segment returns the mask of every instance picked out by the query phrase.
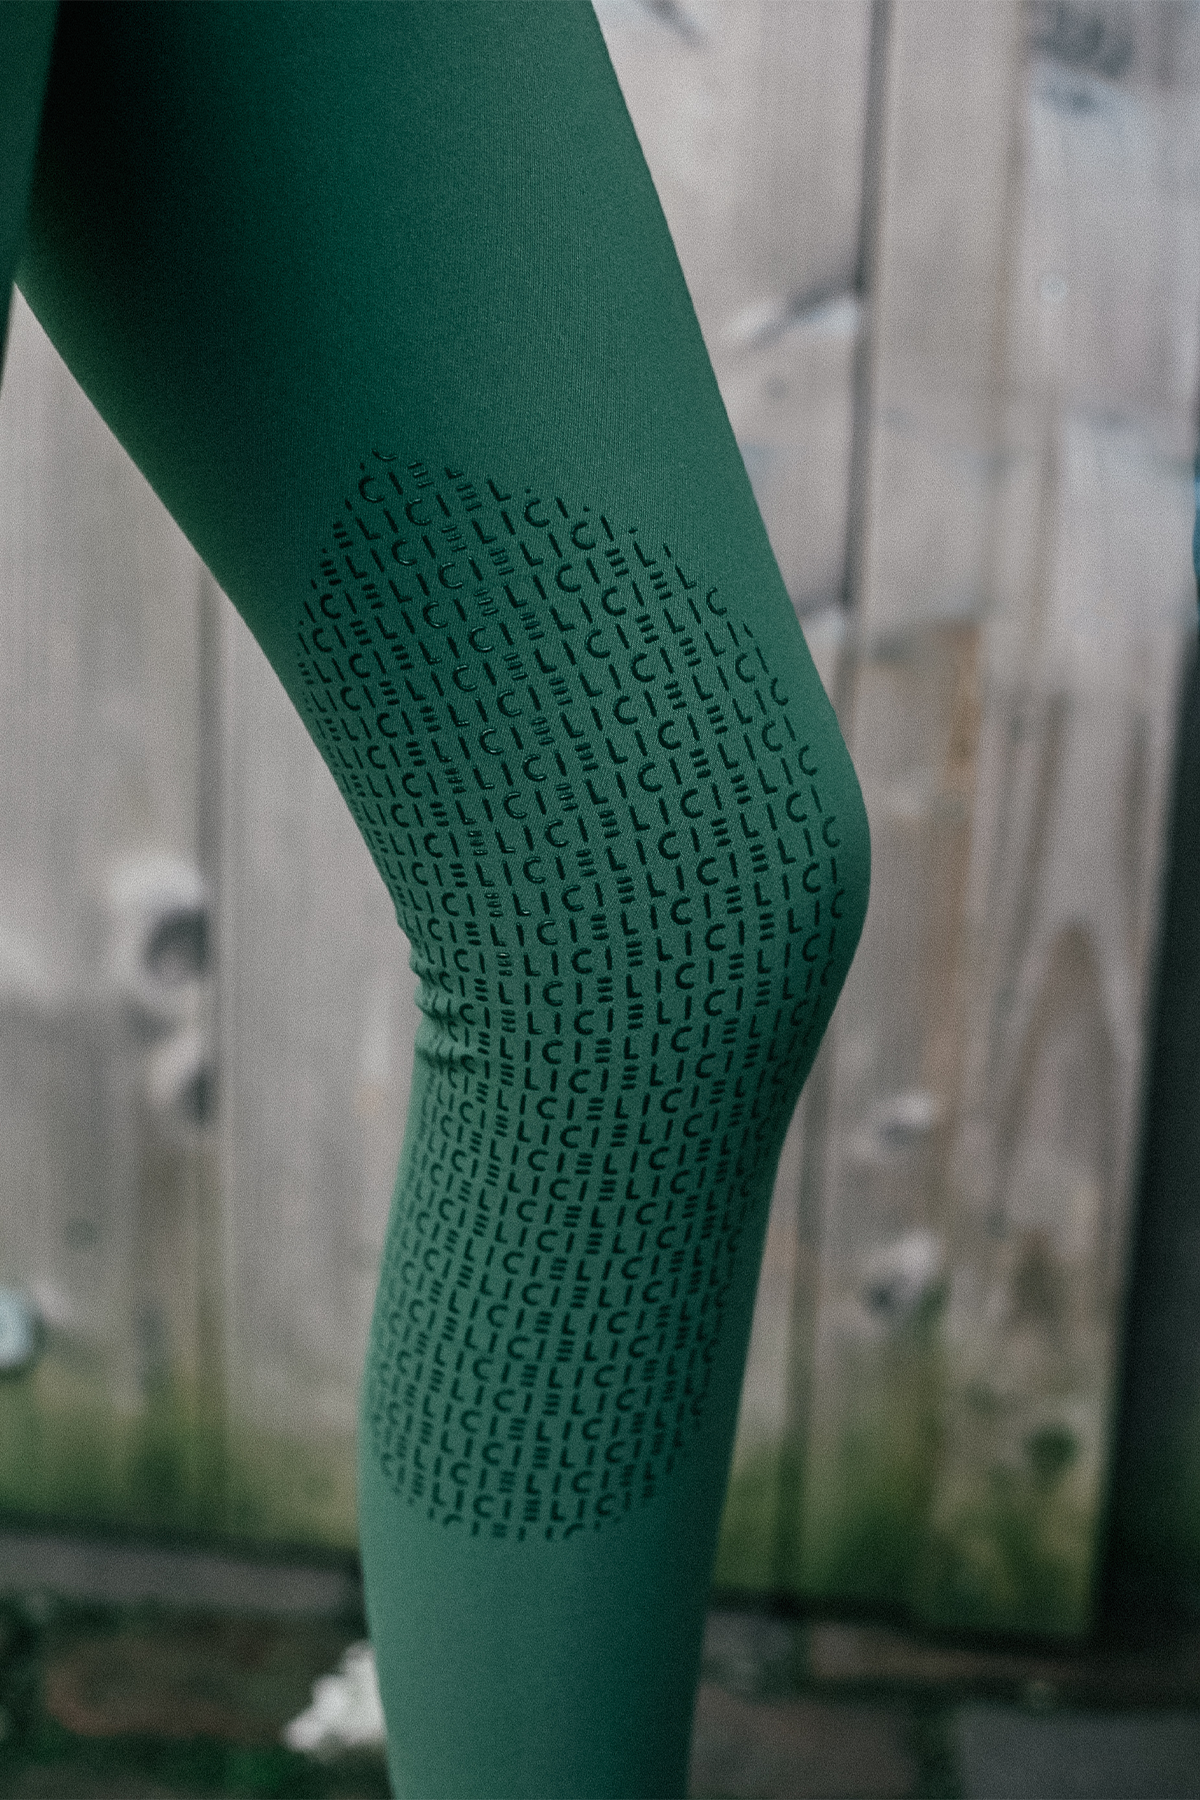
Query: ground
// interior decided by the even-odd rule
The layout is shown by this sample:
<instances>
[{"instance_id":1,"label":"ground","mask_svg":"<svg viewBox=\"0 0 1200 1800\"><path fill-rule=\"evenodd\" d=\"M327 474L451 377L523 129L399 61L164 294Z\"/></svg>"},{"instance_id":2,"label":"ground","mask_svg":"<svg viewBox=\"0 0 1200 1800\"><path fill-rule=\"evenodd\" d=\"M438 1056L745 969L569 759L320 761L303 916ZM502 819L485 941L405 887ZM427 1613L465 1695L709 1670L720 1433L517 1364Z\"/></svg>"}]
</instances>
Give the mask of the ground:
<instances>
[{"instance_id":1,"label":"ground","mask_svg":"<svg viewBox=\"0 0 1200 1800\"><path fill-rule=\"evenodd\" d=\"M693 1750L692 1794L771 1800L935 1800L1200 1799L1200 1629L1130 1628L1081 1649L979 1646L918 1637L883 1625L796 1618L725 1604L711 1614ZM55 1593L45 1583L14 1592L12 1560L0 1549L0 1722L0 1795L40 1800L169 1800L185 1796L312 1796L314 1800L380 1800L389 1792L381 1755L363 1752L318 1762L284 1748L279 1731L309 1700L312 1686L364 1632L357 1587L347 1574L245 1568L215 1558L138 1560L139 1551L51 1554L42 1539L42 1556L24 1557L27 1572L70 1567L76 1593Z\"/></svg>"}]
</instances>

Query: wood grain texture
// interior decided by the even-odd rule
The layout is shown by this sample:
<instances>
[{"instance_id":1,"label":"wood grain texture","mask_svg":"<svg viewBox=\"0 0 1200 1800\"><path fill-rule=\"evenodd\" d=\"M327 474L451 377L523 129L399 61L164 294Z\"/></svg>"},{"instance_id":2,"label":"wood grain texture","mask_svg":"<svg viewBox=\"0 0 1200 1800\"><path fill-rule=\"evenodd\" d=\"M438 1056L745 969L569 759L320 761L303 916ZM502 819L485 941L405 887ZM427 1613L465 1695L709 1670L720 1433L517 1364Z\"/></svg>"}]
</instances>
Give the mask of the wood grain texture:
<instances>
[{"instance_id":1,"label":"wood grain texture","mask_svg":"<svg viewBox=\"0 0 1200 1800\"><path fill-rule=\"evenodd\" d=\"M45 1351L34 1372L0 1388L0 1499L7 1509L126 1522L192 1524L207 1501L213 1374L211 1145L203 1091L211 986L200 936L206 896L196 862L197 566L191 551L61 365L20 299L15 300L0 420L0 633L0 1279L32 1293L46 1328Z\"/></svg>"},{"instance_id":2,"label":"wood grain texture","mask_svg":"<svg viewBox=\"0 0 1200 1800\"><path fill-rule=\"evenodd\" d=\"M1053 40L1026 56L1010 9L1007 54L969 55L969 30L1004 33L1005 8L976 9L953 42L970 64L944 86L929 68L950 53L942 8L897 10L875 328L873 437L863 579L853 650L851 739L871 814L877 869L868 929L834 1029L804 1510L794 1579L802 1593L903 1605L937 1624L1070 1633L1088 1623L1102 1523L1146 1042L1146 1022L1179 664L1189 618L1187 449L1198 310L1191 228L1190 111L1129 53L1123 84L1073 60ZM905 94L908 80L943 96L927 113ZM913 225L924 183L941 228ZM922 156L923 132L957 132L938 155ZM990 106L978 86L982 69L997 83Z\"/></svg>"}]
</instances>

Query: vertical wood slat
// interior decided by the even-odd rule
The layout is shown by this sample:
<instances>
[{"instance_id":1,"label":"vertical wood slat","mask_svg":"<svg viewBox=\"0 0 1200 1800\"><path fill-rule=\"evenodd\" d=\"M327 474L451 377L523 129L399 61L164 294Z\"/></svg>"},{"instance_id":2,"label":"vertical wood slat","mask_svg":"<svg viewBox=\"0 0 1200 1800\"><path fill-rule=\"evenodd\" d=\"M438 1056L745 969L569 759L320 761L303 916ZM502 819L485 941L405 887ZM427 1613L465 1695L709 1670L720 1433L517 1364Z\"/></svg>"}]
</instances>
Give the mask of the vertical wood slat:
<instances>
[{"instance_id":1,"label":"vertical wood slat","mask_svg":"<svg viewBox=\"0 0 1200 1800\"><path fill-rule=\"evenodd\" d=\"M1105 1476L1165 786L1186 595L1187 499L1176 455L1187 416L1197 309L1192 256L1180 255L1179 230L1194 204L1176 157L1183 120L1156 91L1038 63L1015 91L1018 14L1008 9L1009 55L967 56L956 83L924 111L906 98L905 44L934 28L906 76L928 99L945 13L900 8L891 104L904 129L891 141L881 260L877 422L851 742L866 790L876 849L875 904L835 1029L808 1468L795 1581L807 1594L906 1604L933 1622L1074 1631L1088 1620ZM903 207L948 186L979 228L945 230L956 281L948 293ZM926 176L905 167L905 139L958 123L962 136ZM1010 236L1003 197L985 198L995 173L1016 175L1020 231ZM964 432L962 397L1003 428L997 448ZM971 78L1009 72L990 110ZM1005 9L991 7L962 23L1001 32ZM930 375L955 378L955 403L924 388ZM1011 308L1007 328L987 303L998 295Z\"/></svg>"},{"instance_id":2,"label":"vertical wood slat","mask_svg":"<svg viewBox=\"0 0 1200 1800\"><path fill-rule=\"evenodd\" d=\"M320 759L248 632L87 403L18 297L0 418L0 619L5 633L0 748L0 1281L31 1292L47 1326L45 1353L31 1372L0 1385L0 1506L6 1511L154 1529L180 1528L281 1542L352 1546L355 1393L405 1106L416 1013L403 941L380 879ZM144 962L156 921L191 927L205 916L218 947L219 1008L210 975L170 949L158 974ZM215 1124L210 1117L214 1010L219 1013L220 1093Z\"/></svg>"},{"instance_id":3,"label":"vertical wood slat","mask_svg":"<svg viewBox=\"0 0 1200 1800\"><path fill-rule=\"evenodd\" d=\"M0 1280L31 1290L46 1327L45 1350L34 1371L0 1385L0 1504L10 1510L125 1522L194 1525L211 1492L212 1337L201 1326L210 1288L211 1144L202 1118L205 1011L210 992L199 934L204 895L195 862L196 568L193 554L69 377L20 299L15 296L0 420L0 1223Z\"/></svg>"},{"instance_id":4,"label":"vertical wood slat","mask_svg":"<svg viewBox=\"0 0 1200 1800\"><path fill-rule=\"evenodd\" d=\"M1200 308L1196 95L1165 88L1142 54L1154 38L1129 42L1121 78L1069 63L1052 37L1031 70L1024 126L1027 165L1009 369L1009 463L1002 486L992 614L982 643L982 724L967 931L968 981L963 1043L965 1076L953 1150L954 1286L946 1331L950 1352L942 1454L915 1603L930 1620L1021 1629L1081 1628L1090 1616L1105 1502L1147 1043L1147 1021L1181 652L1194 626L1189 468Z\"/></svg>"},{"instance_id":5,"label":"vertical wood slat","mask_svg":"<svg viewBox=\"0 0 1200 1800\"><path fill-rule=\"evenodd\" d=\"M873 829L873 892L864 938L836 1016L819 1079L828 1085L821 1143L808 1146L816 1177L807 1186L819 1256L797 1320L798 1391L807 1395L806 1442L796 1516L781 1550L781 1580L794 1591L823 1598L894 1604L905 1600L920 1551L938 1438L940 1394L939 1314L945 1289L945 1166L957 1051L960 910L971 828L977 622L985 604L992 463L1019 37L1019 12L1011 5L961 10L948 31L945 8L909 3L892 11L877 236L872 251L871 360L863 529L846 686L847 730Z\"/></svg>"}]
</instances>

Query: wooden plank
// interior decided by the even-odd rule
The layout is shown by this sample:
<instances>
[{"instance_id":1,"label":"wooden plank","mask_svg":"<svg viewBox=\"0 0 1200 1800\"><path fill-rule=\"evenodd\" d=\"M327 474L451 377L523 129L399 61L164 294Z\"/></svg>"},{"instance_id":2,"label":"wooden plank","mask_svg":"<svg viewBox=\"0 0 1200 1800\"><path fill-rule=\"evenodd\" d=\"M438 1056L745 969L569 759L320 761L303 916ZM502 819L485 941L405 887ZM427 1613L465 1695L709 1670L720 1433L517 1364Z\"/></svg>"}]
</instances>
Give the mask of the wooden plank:
<instances>
[{"instance_id":1,"label":"wooden plank","mask_svg":"<svg viewBox=\"0 0 1200 1800\"><path fill-rule=\"evenodd\" d=\"M31 1293L46 1326L45 1351L34 1369L0 1389L0 1507L121 1524L195 1525L212 1499L212 1334L202 1327L210 1282L211 1153L206 1125L195 1109L202 1092L211 986L201 949L205 894L196 861L197 579L196 558L80 392L17 296L0 410L0 692L0 1280Z\"/></svg>"},{"instance_id":2,"label":"wooden plank","mask_svg":"<svg viewBox=\"0 0 1200 1800\"><path fill-rule=\"evenodd\" d=\"M0 421L3 737L0 746L0 1282L31 1292L48 1326L45 1354L30 1374L0 1387L0 1506L22 1514L346 1546L354 1543L353 1452L355 1394L404 1111L416 1015L404 946L382 884L319 758L246 630L76 387L18 298ZM202 693L204 619L215 620L217 693ZM218 944L219 1005L209 959L198 967L196 930L206 918ZM199 788L205 740L215 734L219 800ZM210 1110L215 1012L219 1017L222 1107L215 1125Z\"/></svg>"},{"instance_id":3,"label":"wooden plank","mask_svg":"<svg viewBox=\"0 0 1200 1800\"><path fill-rule=\"evenodd\" d=\"M954 1149L954 1269L943 1451L915 1602L927 1619L1023 1630L1081 1630L1090 1619L1106 1491L1146 1046L1146 1019L1181 651L1194 619L1188 467L1200 312L1195 101L1147 80L1133 46L1124 81L1045 57L1032 65L1026 123L1027 174L1012 343L1010 456L995 569L995 608L983 642L982 725L967 941L970 974L963 1042L964 1081Z\"/></svg>"},{"instance_id":4,"label":"wooden plank","mask_svg":"<svg viewBox=\"0 0 1200 1800\"><path fill-rule=\"evenodd\" d=\"M1039 668L1013 664L1001 630L989 636L972 886L966 923L970 974L963 1047L965 1076L953 1152L953 1270L942 1452L916 1600L923 1615L939 1621L1028 1630L1082 1630L1090 1615L1104 1501L1145 1048L1145 1012L1187 577L1188 492L1177 472L1132 453L1120 430L1103 436L1088 421L1064 424L1053 561L1044 574L1051 617ZM1103 597L1125 603L1125 629L1096 617Z\"/></svg>"},{"instance_id":5,"label":"wooden plank","mask_svg":"<svg viewBox=\"0 0 1200 1800\"><path fill-rule=\"evenodd\" d=\"M884 212L874 378L877 393L851 739L871 814L876 857L872 916L836 1022L831 1059L809 1464L794 1576L802 1593L906 1605L936 1623L1072 1632L1088 1621L1105 1479L1166 780L1188 590L1185 445L1196 354L1195 178L1184 146L1195 125L1129 55L1125 82L1044 56L1030 64L1014 107L1019 41L1011 8L965 9L950 33L944 7L898 9ZM943 85L917 53L925 30L932 60L966 52L960 76ZM1007 32L1008 50L967 51L971 31ZM962 137L923 164L914 152L957 124ZM1017 210L996 183L1012 172Z\"/></svg>"},{"instance_id":6,"label":"wooden plank","mask_svg":"<svg viewBox=\"0 0 1200 1800\"><path fill-rule=\"evenodd\" d=\"M824 1116L818 1182L811 1196L817 1252L811 1284L800 1289L797 1354L811 1359L798 1392L807 1398L802 1486L782 1573L793 1591L827 1600L896 1604L903 1599L921 1548L933 1469L940 1393L939 1316L945 1293L944 1171L957 1039L957 929L970 836L975 628L968 624L914 627L889 655L864 659L854 673L854 751L873 829L873 909L839 1012L827 1059L828 1105Z\"/></svg>"},{"instance_id":7,"label":"wooden plank","mask_svg":"<svg viewBox=\"0 0 1200 1800\"><path fill-rule=\"evenodd\" d=\"M803 1486L783 1547L781 1575L793 1592L840 1602L902 1604L921 1556L936 1459L942 1379L939 1320L946 1293L946 1165L959 1044L961 904L969 854L977 708L977 624L986 602L996 414L1021 17L1014 6L954 9L914 2L894 9L890 23L877 234L869 255L866 443L852 631L845 681L848 734L872 825L873 896L863 939L823 1055L821 1117L809 1137L806 1191L818 1253L811 1282L799 1286L795 1407L806 1412Z\"/></svg>"}]
</instances>

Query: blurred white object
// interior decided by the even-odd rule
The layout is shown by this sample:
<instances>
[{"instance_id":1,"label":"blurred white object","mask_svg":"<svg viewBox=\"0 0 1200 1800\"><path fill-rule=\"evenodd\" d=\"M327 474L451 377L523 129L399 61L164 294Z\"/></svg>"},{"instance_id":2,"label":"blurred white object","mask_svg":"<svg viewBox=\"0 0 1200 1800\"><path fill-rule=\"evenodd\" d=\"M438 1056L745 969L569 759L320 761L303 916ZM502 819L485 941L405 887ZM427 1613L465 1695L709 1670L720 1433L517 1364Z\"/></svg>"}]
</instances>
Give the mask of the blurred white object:
<instances>
[{"instance_id":1,"label":"blurred white object","mask_svg":"<svg viewBox=\"0 0 1200 1800\"><path fill-rule=\"evenodd\" d=\"M214 1078L212 1053L209 1032L201 1026L190 1026L175 1032L147 1056L144 1089L156 1113L179 1126L201 1128L208 1122L212 1113Z\"/></svg>"},{"instance_id":2,"label":"blurred white object","mask_svg":"<svg viewBox=\"0 0 1200 1800\"><path fill-rule=\"evenodd\" d=\"M41 1323L36 1307L28 1296L15 1289L0 1286L0 1375L21 1373L37 1360L42 1336Z\"/></svg>"},{"instance_id":3,"label":"blurred white object","mask_svg":"<svg viewBox=\"0 0 1200 1800\"><path fill-rule=\"evenodd\" d=\"M897 1327L925 1317L939 1305L945 1294L946 1262L943 1242L937 1234L925 1229L917 1229L906 1233L880 1248L869 1260L863 1272L860 1290L863 1305L879 1324Z\"/></svg>"},{"instance_id":4,"label":"blurred white object","mask_svg":"<svg viewBox=\"0 0 1200 1800\"><path fill-rule=\"evenodd\" d=\"M204 1127L210 1119L215 1077L211 1017L213 1004L210 899L205 879L190 861L151 851L126 860L112 875L107 890L110 922L110 982L130 1029L145 1049L142 1089L162 1124L184 1134Z\"/></svg>"},{"instance_id":5,"label":"blurred white object","mask_svg":"<svg viewBox=\"0 0 1200 1800\"><path fill-rule=\"evenodd\" d=\"M943 1121L946 1109L940 1096L926 1089L906 1089L883 1095L870 1110L862 1130L856 1134L849 1147L856 1161L869 1166L885 1165L921 1146Z\"/></svg>"},{"instance_id":6,"label":"blurred white object","mask_svg":"<svg viewBox=\"0 0 1200 1800\"><path fill-rule=\"evenodd\" d=\"M348 1647L335 1674L320 1677L314 1682L312 1704L283 1728L282 1741L293 1750L319 1756L355 1748L382 1748L386 1742L385 1723L380 1699L373 1651L366 1641Z\"/></svg>"},{"instance_id":7,"label":"blurred white object","mask_svg":"<svg viewBox=\"0 0 1200 1800\"><path fill-rule=\"evenodd\" d=\"M118 994L136 1014L143 1030L151 1037L187 1021L194 1009L196 984L204 979L209 967L209 895L203 878L192 862L152 851L127 859L114 871L108 885L111 936L110 975Z\"/></svg>"}]
</instances>

